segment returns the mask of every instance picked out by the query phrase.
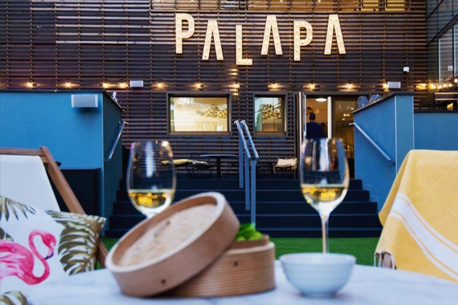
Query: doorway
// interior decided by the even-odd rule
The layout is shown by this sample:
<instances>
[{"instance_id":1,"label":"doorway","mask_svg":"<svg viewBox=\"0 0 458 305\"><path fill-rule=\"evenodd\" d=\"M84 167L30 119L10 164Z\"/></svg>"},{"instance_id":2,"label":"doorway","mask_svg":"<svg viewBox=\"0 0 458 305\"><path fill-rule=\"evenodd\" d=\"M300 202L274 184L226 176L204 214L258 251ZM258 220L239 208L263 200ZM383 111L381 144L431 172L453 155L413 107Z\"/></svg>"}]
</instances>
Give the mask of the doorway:
<instances>
[{"instance_id":1,"label":"doorway","mask_svg":"<svg viewBox=\"0 0 458 305\"><path fill-rule=\"evenodd\" d=\"M298 96L299 118L298 122L299 134L298 144L301 145L306 136L306 125L311 112L315 113L316 119L315 121L321 125L327 138L334 137L342 139L346 153L350 169L350 176L354 177L354 129L351 123L353 123L353 111L357 109L357 102L359 95L335 95L323 94L319 95L315 93L311 94L306 94L302 92Z\"/></svg>"}]
</instances>

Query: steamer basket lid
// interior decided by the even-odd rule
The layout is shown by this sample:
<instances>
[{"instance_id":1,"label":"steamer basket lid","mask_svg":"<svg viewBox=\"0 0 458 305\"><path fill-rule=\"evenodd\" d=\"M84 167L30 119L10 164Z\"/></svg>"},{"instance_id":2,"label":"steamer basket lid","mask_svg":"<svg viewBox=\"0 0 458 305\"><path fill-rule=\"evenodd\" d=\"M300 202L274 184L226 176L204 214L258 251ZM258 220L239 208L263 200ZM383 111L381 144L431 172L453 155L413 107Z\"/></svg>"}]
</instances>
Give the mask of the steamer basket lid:
<instances>
[{"instance_id":1,"label":"steamer basket lid","mask_svg":"<svg viewBox=\"0 0 458 305\"><path fill-rule=\"evenodd\" d=\"M107 267L113 274L123 293L127 295L141 297L152 296L169 290L179 285L199 273L221 256L232 244L239 228L239 222L223 195L219 193L211 192L193 196L176 203L161 213L150 219L146 219L126 233L111 250L106 260Z\"/></svg>"}]
</instances>

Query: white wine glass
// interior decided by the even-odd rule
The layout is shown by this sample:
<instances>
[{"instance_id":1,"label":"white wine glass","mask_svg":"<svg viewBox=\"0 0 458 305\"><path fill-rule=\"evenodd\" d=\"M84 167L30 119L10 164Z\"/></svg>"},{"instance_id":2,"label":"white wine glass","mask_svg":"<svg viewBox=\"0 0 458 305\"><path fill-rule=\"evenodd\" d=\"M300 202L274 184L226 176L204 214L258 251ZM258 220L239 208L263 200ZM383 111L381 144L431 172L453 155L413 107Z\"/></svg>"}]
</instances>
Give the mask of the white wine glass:
<instances>
[{"instance_id":1,"label":"white wine glass","mask_svg":"<svg viewBox=\"0 0 458 305\"><path fill-rule=\"evenodd\" d=\"M176 182L175 168L173 162L173 154L169 142L165 141L140 141L132 143L131 148L127 173L127 187L129 198L135 208L147 217L150 218L166 209L171 203L175 194Z\"/></svg>"},{"instance_id":2,"label":"white wine glass","mask_svg":"<svg viewBox=\"0 0 458 305\"><path fill-rule=\"evenodd\" d=\"M349 184L349 173L347 160L343 146L342 141L334 138L331 139L321 138L309 139L304 142L301 147L300 164L300 180L302 193L305 199L320 215L322 227L322 237L323 253L329 253L328 238L328 223L331 212L341 203L347 192Z\"/></svg>"}]
</instances>

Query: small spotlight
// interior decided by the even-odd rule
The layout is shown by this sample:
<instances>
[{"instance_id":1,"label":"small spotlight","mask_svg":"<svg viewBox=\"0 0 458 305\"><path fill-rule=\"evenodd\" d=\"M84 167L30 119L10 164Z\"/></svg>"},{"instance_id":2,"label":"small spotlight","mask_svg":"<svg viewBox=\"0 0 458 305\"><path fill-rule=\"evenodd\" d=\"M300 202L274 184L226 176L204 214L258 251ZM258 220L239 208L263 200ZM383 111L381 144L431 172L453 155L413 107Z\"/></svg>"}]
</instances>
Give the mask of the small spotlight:
<instances>
[{"instance_id":1,"label":"small spotlight","mask_svg":"<svg viewBox=\"0 0 458 305\"><path fill-rule=\"evenodd\" d=\"M240 87L240 83L238 82L237 82L234 84L234 88L237 89L241 88Z\"/></svg>"},{"instance_id":2,"label":"small spotlight","mask_svg":"<svg viewBox=\"0 0 458 305\"><path fill-rule=\"evenodd\" d=\"M106 89L107 87L108 89L110 85L108 84L110 83L104 82L102 83L102 87Z\"/></svg>"},{"instance_id":3,"label":"small spotlight","mask_svg":"<svg viewBox=\"0 0 458 305\"><path fill-rule=\"evenodd\" d=\"M121 82L120 81L119 86L121 89L126 89L128 86L129 85L125 82Z\"/></svg>"},{"instance_id":4,"label":"small spotlight","mask_svg":"<svg viewBox=\"0 0 458 305\"><path fill-rule=\"evenodd\" d=\"M277 84L274 80L270 85L270 88L275 89L279 88L278 87L278 82Z\"/></svg>"},{"instance_id":5,"label":"small spotlight","mask_svg":"<svg viewBox=\"0 0 458 305\"><path fill-rule=\"evenodd\" d=\"M31 81L30 81L26 83L26 86L29 88L33 88L34 87L34 83Z\"/></svg>"},{"instance_id":6,"label":"small spotlight","mask_svg":"<svg viewBox=\"0 0 458 305\"><path fill-rule=\"evenodd\" d=\"M383 84L383 88L385 89L389 89L389 87L388 82L387 82Z\"/></svg>"},{"instance_id":7,"label":"small spotlight","mask_svg":"<svg viewBox=\"0 0 458 305\"><path fill-rule=\"evenodd\" d=\"M201 89L202 88L202 84L199 82L198 81L195 85L196 89Z\"/></svg>"},{"instance_id":8,"label":"small spotlight","mask_svg":"<svg viewBox=\"0 0 458 305\"><path fill-rule=\"evenodd\" d=\"M157 84L157 88L160 89L164 88L164 83L161 81L160 80Z\"/></svg>"},{"instance_id":9,"label":"small spotlight","mask_svg":"<svg viewBox=\"0 0 458 305\"><path fill-rule=\"evenodd\" d=\"M316 87L317 86L313 83L310 83L308 86L310 90L314 90Z\"/></svg>"},{"instance_id":10,"label":"small spotlight","mask_svg":"<svg viewBox=\"0 0 458 305\"><path fill-rule=\"evenodd\" d=\"M431 82L430 87L433 91L434 90L437 88L436 84L432 83Z\"/></svg>"},{"instance_id":11,"label":"small spotlight","mask_svg":"<svg viewBox=\"0 0 458 305\"><path fill-rule=\"evenodd\" d=\"M347 89L352 89L353 88L353 84L352 83L348 83L347 85Z\"/></svg>"},{"instance_id":12,"label":"small spotlight","mask_svg":"<svg viewBox=\"0 0 458 305\"><path fill-rule=\"evenodd\" d=\"M64 84L66 88L71 88L72 83L71 85L71 83L67 81L68 82L64 82L66 83Z\"/></svg>"}]
</instances>

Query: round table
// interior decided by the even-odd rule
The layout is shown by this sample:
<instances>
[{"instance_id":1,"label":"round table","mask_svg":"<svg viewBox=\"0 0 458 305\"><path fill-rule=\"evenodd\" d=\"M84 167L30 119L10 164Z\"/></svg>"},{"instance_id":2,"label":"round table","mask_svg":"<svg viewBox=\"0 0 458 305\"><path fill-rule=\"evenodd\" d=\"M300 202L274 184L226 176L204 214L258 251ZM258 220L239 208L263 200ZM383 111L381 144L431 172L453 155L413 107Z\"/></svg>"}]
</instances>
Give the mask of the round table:
<instances>
[{"instance_id":1,"label":"round table","mask_svg":"<svg viewBox=\"0 0 458 305\"><path fill-rule=\"evenodd\" d=\"M103 304L118 305L155 304L198 305L227 305L231 304L244 305L273 305L326 304L405 305L413 304L418 305L449 305L458 303L458 285L448 281L416 273L373 267L356 265L350 280L345 287L332 298L316 298L304 297L287 281L280 264L275 262L276 288L267 292L234 297L189 299L169 298L135 298L122 295L114 279L108 270L101 270L79 274L57 281L35 287L29 295L32 305L62 305L98 305Z\"/></svg>"},{"instance_id":2,"label":"round table","mask_svg":"<svg viewBox=\"0 0 458 305\"><path fill-rule=\"evenodd\" d=\"M222 175L221 174L221 159L230 158L234 159L239 157L237 156L239 155L224 153L214 153L210 154L204 154L200 155L200 158L212 158L216 159L217 174L217 178L220 179Z\"/></svg>"}]
</instances>

